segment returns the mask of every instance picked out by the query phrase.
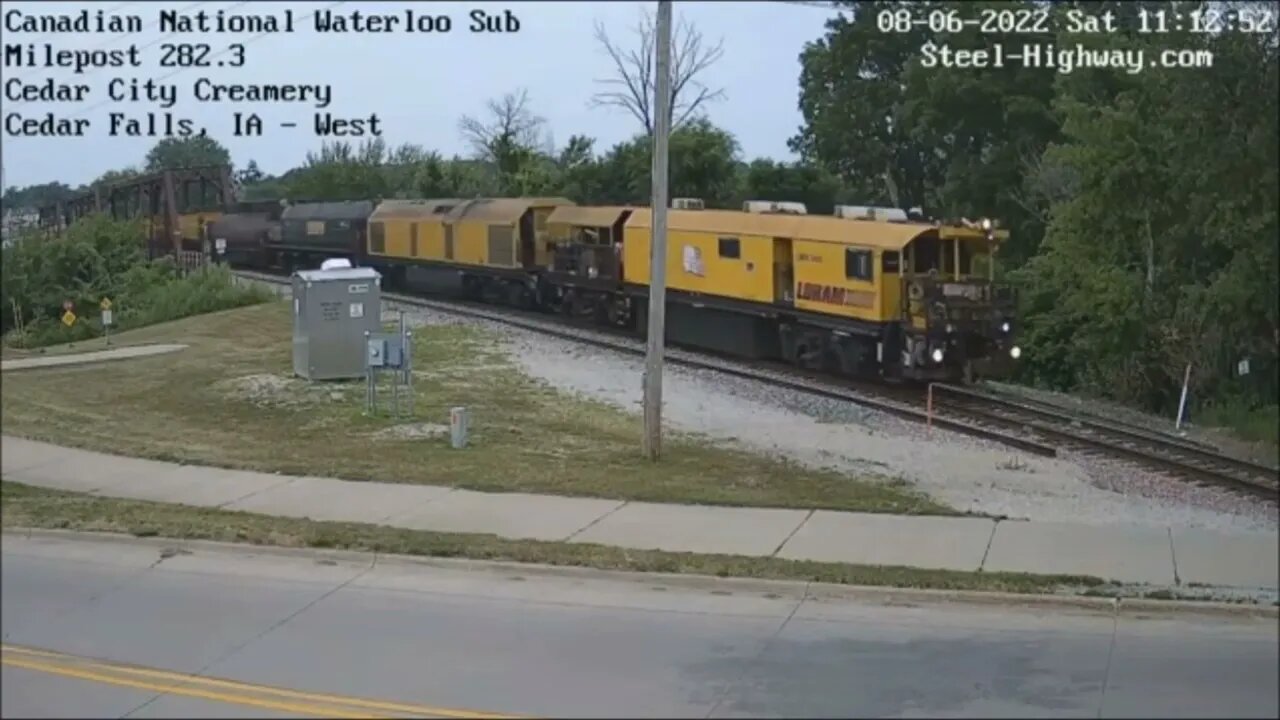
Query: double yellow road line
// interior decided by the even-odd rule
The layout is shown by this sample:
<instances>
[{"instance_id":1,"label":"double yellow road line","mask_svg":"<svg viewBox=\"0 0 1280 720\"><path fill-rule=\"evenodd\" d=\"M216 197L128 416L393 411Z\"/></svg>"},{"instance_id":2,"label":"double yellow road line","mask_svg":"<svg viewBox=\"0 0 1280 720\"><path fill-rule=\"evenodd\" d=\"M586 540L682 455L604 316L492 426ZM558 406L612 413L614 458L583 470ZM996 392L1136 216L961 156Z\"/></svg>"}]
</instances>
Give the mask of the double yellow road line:
<instances>
[{"instance_id":1,"label":"double yellow road line","mask_svg":"<svg viewBox=\"0 0 1280 720\"><path fill-rule=\"evenodd\" d=\"M34 648L4 644L0 648L0 664L70 678L141 690L278 711L294 715L331 718L418 717L454 718L468 720L483 718L512 719L516 716L375 700L346 696L301 691L216 678L198 676L120 663L92 659Z\"/></svg>"}]
</instances>

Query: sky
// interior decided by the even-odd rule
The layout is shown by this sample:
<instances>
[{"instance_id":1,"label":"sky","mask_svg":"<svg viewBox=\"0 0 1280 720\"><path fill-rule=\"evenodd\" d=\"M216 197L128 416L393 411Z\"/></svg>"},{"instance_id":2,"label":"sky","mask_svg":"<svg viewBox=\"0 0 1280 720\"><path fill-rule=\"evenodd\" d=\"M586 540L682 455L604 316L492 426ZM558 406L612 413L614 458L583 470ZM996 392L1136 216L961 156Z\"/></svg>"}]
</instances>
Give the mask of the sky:
<instances>
[{"instance_id":1,"label":"sky","mask_svg":"<svg viewBox=\"0 0 1280 720\"><path fill-rule=\"evenodd\" d=\"M411 142L449 155L470 153L457 128L462 114L484 117L485 101L525 88L534 111L546 120L558 147L578 132L595 138L598 152L639 132L639 123L621 109L589 107L590 96L603 88L596 80L610 76L612 62L593 38L594 22L601 22L617 45L635 47L633 27L654 2L345 2L333 7L333 13L396 14L449 15L453 26L449 34L381 33L320 34L307 16L333 2L4 2L3 13L76 15L84 8L140 17L144 28L140 34L27 33L5 30L3 44L51 43L55 50L124 50L136 46L142 67L85 69L4 66L4 82L17 77L29 84L53 82L89 85L84 101L49 102L2 99L6 125L12 113L39 120L51 112L61 118L86 117L91 123L83 137L22 137L3 130L4 187L59 181L73 186L93 180L107 170L139 165L158 137L109 136L109 112L139 118L167 112L191 120L228 148L238 169L252 158L265 173L278 174L298 165L323 142L313 131L314 114L327 112L344 119L379 115L384 139L390 146ZM798 100L799 55L806 42L820 38L833 11L814 5L762 1L752 2L676 2L675 17L693 23L710 44L723 39L724 57L699 77L712 88L723 88L726 98L708 107L708 119L736 135L744 157L792 158L786 143L801 124ZM154 24L160 10L283 16L285 8L294 10L296 32L263 35L198 33L163 35ZM311 103L201 103L193 97L193 83L202 77L217 83L291 83L332 85L332 103L322 110ZM176 69L159 67L164 43L208 43L216 53L232 43L243 44L243 66ZM154 102L114 102L107 97L108 83L115 78L159 81L177 86L178 102L166 110ZM518 33L471 33L469 14L477 8L499 16L507 9L520 20ZM262 136L233 136L233 112L258 113L267 124ZM230 49L216 59L232 61L237 53ZM279 128L280 122L297 122L297 128Z\"/></svg>"}]
</instances>

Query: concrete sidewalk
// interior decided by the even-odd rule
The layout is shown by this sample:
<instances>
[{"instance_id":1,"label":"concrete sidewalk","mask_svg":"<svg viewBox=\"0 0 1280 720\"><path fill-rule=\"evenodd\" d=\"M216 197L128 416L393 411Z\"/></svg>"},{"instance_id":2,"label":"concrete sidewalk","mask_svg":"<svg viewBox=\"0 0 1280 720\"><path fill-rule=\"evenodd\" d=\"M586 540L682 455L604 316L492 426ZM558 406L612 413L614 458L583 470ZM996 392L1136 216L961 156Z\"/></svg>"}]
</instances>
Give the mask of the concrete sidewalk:
<instances>
[{"instance_id":1,"label":"concrete sidewalk","mask_svg":"<svg viewBox=\"0 0 1280 720\"><path fill-rule=\"evenodd\" d=\"M185 349L187 345L177 344L158 344L133 346L63 355L51 355L0 361L0 371L7 371L73 365L129 359L176 352Z\"/></svg>"},{"instance_id":2,"label":"concrete sidewalk","mask_svg":"<svg viewBox=\"0 0 1280 720\"><path fill-rule=\"evenodd\" d=\"M130 498L282 516L379 524L421 530L494 534L508 538L594 543L628 548L777 557L790 559L942 569L1091 575L1121 582L1167 586L1195 584L1268 591L1280 587L1280 557L1276 533L1221 534L1204 530L1108 526L839 512L674 505L511 493L483 493L446 487L346 481L312 477L296 477L175 464L87 452L6 436L0 442L0 471L6 480L109 497Z\"/></svg>"}]
</instances>

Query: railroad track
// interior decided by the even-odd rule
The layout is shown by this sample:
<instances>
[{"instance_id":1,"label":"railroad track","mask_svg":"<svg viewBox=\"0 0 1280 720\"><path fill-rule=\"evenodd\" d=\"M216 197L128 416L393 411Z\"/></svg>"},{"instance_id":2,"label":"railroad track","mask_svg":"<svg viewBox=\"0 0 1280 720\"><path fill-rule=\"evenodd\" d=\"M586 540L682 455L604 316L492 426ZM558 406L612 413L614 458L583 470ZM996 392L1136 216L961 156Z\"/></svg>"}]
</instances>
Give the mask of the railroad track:
<instances>
[{"instance_id":1,"label":"railroad track","mask_svg":"<svg viewBox=\"0 0 1280 720\"><path fill-rule=\"evenodd\" d=\"M1129 429L1148 434L1153 434L1172 441L1194 446L1202 450L1217 451L1212 444L1165 431L1156 430L1130 422L1104 416L1083 408L1073 408L1066 405L1033 398L1006 390L984 387L982 391L997 398L1042 409L1055 414L1066 414L1084 421L1091 421L1106 425L1118 426L1124 429Z\"/></svg>"},{"instance_id":2,"label":"railroad track","mask_svg":"<svg viewBox=\"0 0 1280 720\"><path fill-rule=\"evenodd\" d=\"M941 409L954 415L967 416L1064 446L1119 457L1194 481L1211 483L1276 501L1280 495L1279 468L1225 455L1204 444L1164 433L1071 411L1045 403L939 383L933 386L935 409Z\"/></svg>"},{"instance_id":3,"label":"railroad track","mask_svg":"<svg viewBox=\"0 0 1280 720\"><path fill-rule=\"evenodd\" d=\"M833 385L829 379L796 373L790 366L766 367L702 356L672 348L665 356L667 363L751 380L819 397L847 401L915 422L929 423L928 413L919 403L877 397L849 386ZM383 302L433 310L457 316L480 319L635 356L644 356L646 349L643 342L617 333L607 333L598 328L579 330L561 320L547 320L540 314L508 309L498 312L464 301L440 301L402 293L383 291ZM984 424L976 424L964 417L953 417L945 413L934 413L932 424L948 430L993 441L1045 457L1055 457L1058 451L1053 446ZM290 280L277 275L239 270L234 273L244 279L289 287Z\"/></svg>"}]
</instances>

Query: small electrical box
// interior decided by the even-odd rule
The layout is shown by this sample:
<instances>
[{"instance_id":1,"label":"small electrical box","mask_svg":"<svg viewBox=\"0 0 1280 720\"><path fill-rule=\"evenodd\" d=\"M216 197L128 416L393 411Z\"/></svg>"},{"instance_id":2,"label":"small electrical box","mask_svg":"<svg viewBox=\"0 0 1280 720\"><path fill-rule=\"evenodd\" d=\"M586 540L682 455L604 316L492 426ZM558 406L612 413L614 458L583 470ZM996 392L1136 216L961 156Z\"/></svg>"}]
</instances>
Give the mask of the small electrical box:
<instances>
[{"instance_id":1,"label":"small electrical box","mask_svg":"<svg viewBox=\"0 0 1280 720\"><path fill-rule=\"evenodd\" d=\"M405 354L402 338L396 335L381 333L370 335L367 341L367 366L371 368L390 369L399 369L403 367L405 360Z\"/></svg>"},{"instance_id":2,"label":"small electrical box","mask_svg":"<svg viewBox=\"0 0 1280 720\"><path fill-rule=\"evenodd\" d=\"M367 367L385 367L386 363L387 347L386 340L381 338L370 338L367 343Z\"/></svg>"},{"instance_id":3,"label":"small electrical box","mask_svg":"<svg viewBox=\"0 0 1280 720\"><path fill-rule=\"evenodd\" d=\"M404 353L400 337L393 337L386 340L385 355L385 367L394 369L398 369L402 367L404 363Z\"/></svg>"}]
</instances>

